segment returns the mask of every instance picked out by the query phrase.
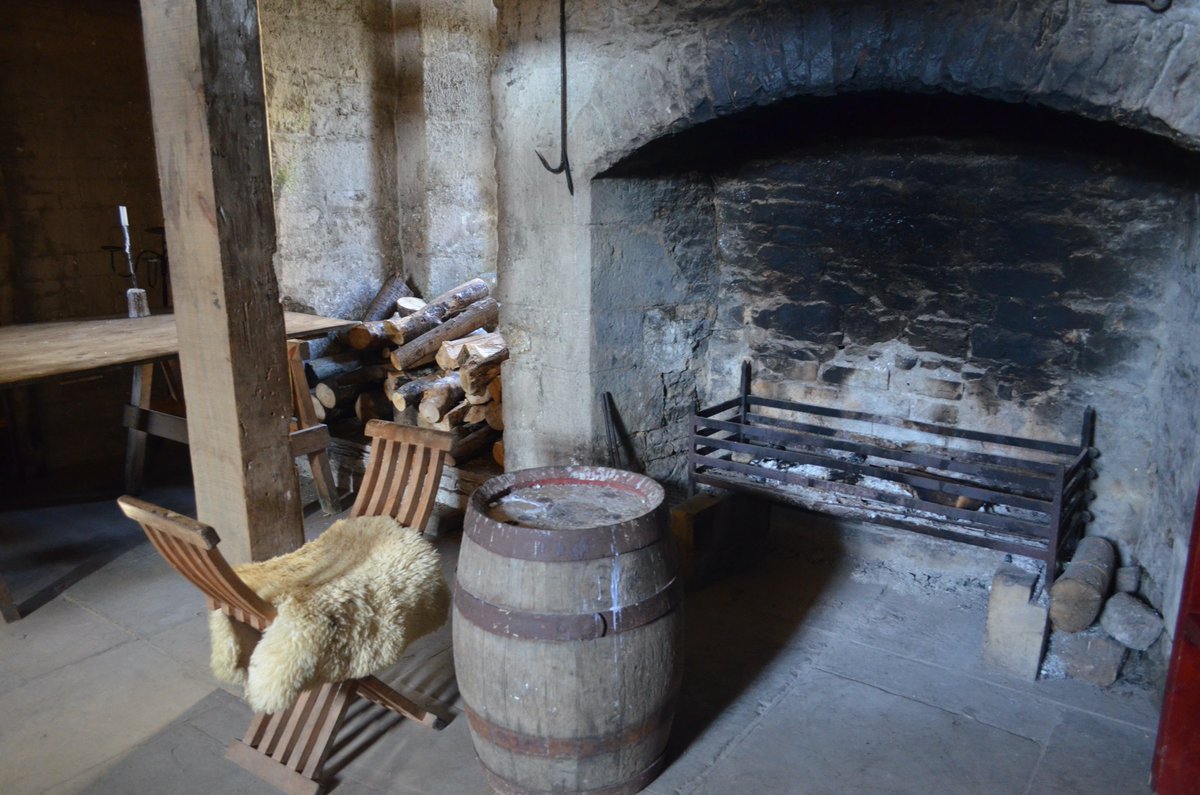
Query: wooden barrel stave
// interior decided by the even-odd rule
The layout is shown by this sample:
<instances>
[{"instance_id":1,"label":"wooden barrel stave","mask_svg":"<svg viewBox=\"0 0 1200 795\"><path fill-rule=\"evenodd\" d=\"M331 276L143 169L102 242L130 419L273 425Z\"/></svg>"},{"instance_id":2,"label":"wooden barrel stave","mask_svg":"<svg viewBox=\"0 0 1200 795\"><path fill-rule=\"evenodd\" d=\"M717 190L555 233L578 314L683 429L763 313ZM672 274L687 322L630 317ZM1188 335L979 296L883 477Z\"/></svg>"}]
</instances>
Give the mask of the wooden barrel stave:
<instances>
[{"instance_id":1,"label":"wooden barrel stave","mask_svg":"<svg viewBox=\"0 0 1200 795\"><path fill-rule=\"evenodd\" d=\"M679 610L652 624L611 637L574 643L505 639L474 627L455 629L456 671L464 702L501 737L490 739L473 732L477 752L486 769L511 782L520 782L532 791L585 791L633 778L657 759L665 745L678 684L680 638L682 629ZM513 749L512 734L544 740L540 749L532 742L523 744L523 750ZM531 678L511 674L535 668L541 675ZM524 664L523 660L537 659L536 667Z\"/></svg>"}]
</instances>

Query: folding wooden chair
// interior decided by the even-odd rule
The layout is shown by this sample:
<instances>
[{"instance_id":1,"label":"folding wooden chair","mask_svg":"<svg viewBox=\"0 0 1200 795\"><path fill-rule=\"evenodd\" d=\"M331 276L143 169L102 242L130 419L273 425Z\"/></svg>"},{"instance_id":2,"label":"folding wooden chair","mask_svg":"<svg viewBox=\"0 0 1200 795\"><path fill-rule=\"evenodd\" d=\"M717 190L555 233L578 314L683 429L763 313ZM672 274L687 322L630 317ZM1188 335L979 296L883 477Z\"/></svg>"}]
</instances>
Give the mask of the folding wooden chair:
<instances>
[{"instance_id":1,"label":"folding wooden chair","mask_svg":"<svg viewBox=\"0 0 1200 795\"><path fill-rule=\"evenodd\" d=\"M441 729L441 719L419 707L373 676L324 685L303 692L293 707L281 713L255 715L243 739L230 744L226 754L232 761L288 794L314 795L322 790L323 767L352 699L362 697L431 728ZM352 516L388 515L421 532L432 511L451 435L372 420L366 431L374 439L366 475ZM275 608L252 591L237 575L216 548L220 538L210 526L127 495L117 500L126 515L140 524L154 546L172 566L206 595L209 607L262 633L276 616Z\"/></svg>"}]
</instances>

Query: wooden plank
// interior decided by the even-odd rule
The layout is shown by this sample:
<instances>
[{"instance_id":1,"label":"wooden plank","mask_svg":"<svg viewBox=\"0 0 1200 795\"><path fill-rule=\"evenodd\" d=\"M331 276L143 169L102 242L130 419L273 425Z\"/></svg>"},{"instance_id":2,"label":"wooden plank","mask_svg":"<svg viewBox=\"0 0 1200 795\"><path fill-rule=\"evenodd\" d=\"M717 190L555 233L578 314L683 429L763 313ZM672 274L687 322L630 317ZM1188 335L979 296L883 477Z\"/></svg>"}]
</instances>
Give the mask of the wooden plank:
<instances>
[{"instance_id":1,"label":"wooden plank","mask_svg":"<svg viewBox=\"0 0 1200 795\"><path fill-rule=\"evenodd\" d=\"M7 387L23 385L74 374L97 371L169 358L179 353L179 346L176 315L166 314L141 318L90 319L4 326L0 328L0 386ZM299 338L318 336L353 325L351 321L293 312L284 312L286 336Z\"/></svg>"},{"instance_id":2,"label":"wooden plank","mask_svg":"<svg viewBox=\"0 0 1200 795\"><path fill-rule=\"evenodd\" d=\"M220 531L226 556L233 563L260 560L300 547L303 539L298 483L288 444L288 419L291 415L283 315L272 260L275 238L268 138L256 0L143 0L143 30L166 233L171 243L172 273L198 517Z\"/></svg>"},{"instance_id":3,"label":"wooden plank","mask_svg":"<svg viewBox=\"0 0 1200 795\"><path fill-rule=\"evenodd\" d=\"M292 403L300 430L292 434L290 442L293 457L303 454L307 455L314 483L322 510L325 515L332 515L340 510L340 503L327 452L330 437L327 427L319 423L308 387L303 361L307 346L302 340L287 340L287 356ZM305 447L303 439L305 435L315 438L315 443ZM320 433L310 433L320 428Z\"/></svg>"},{"instance_id":4,"label":"wooden plank","mask_svg":"<svg viewBox=\"0 0 1200 795\"><path fill-rule=\"evenodd\" d=\"M183 417L128 405L124 408L123 423L126 428L135 429L143 433L172 440L182 444L188 444L187 420Z\"/></svg>"}]
</instances>

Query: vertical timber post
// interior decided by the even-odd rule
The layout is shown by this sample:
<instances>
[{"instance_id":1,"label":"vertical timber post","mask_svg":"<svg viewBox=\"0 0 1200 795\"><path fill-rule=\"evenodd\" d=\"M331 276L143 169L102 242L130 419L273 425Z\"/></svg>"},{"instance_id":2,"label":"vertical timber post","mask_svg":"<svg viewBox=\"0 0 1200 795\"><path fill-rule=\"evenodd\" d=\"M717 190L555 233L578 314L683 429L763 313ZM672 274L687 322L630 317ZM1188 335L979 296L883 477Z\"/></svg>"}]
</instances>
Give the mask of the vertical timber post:
<instances>
[{"instance_id":1,"label":"vertical timber post","mask_svg":"<svg viewBox=\"0 0 1200 795\"><path fill-rule=\"evenodd\" d=\"M267 558L298 547L303 539L298 483L288 445L290 402L283 315L272 260L275 236L266 109L256 0L142 0L143 29L166 232L171 249L173 282L198 518L219 530L224 556L236 563Z\"/></svg>"}]
</instances>

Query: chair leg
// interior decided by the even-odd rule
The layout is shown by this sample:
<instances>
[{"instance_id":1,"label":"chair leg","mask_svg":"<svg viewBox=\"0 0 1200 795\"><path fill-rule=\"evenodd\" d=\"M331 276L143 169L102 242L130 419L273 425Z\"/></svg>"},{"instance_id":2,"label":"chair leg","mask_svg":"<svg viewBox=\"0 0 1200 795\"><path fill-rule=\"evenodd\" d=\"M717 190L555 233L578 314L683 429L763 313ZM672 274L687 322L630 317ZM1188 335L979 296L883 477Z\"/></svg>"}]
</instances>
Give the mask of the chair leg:
<instances>
[{"instance_id":1,"label":"chair leg","mask_svg":"<svg viewBox=\"0 0 1200 795\"><path fill-rule=\"evenodd\" d=\"M358 689L358 680L324 685L302 693L293 707L284 712L271 715L256 714L242 740L231 743L226 754L230 760L289 795L315 795L322 791L323 767L350 702Z\"/></svg>"},{"instance_id":2,"label":"chair leg","mask_svg":"<svg viewBox=\"0 0 1200 795\"><path fill-rule=\"evenodd\" d=\"M359 681L359 695L391 711L398 713L429 728L440 730L445 727L445 721L406 698L374 676L369 676Z\"/></svg>"}]
</instances>

